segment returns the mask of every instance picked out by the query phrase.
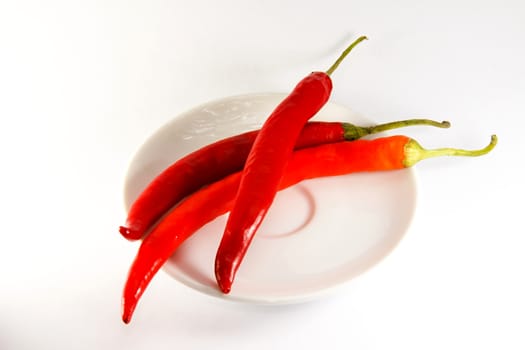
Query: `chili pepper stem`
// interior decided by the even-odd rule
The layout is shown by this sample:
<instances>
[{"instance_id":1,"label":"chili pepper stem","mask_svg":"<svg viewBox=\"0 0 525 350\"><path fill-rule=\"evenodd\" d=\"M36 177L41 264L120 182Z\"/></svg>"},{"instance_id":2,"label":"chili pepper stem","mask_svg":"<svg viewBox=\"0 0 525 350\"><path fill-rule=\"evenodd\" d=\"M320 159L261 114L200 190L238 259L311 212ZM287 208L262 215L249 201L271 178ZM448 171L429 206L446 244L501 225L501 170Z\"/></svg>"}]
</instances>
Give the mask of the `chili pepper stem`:
<instances>
[{"instance_id":1,"label":"chili pepper stem","mask_svg":"<svg viewBox=\"0 0 525 350\"><path fill-rule=\"evenodd\" d=\"M492 134L490 143L484 148L476 150L468 150L452 148L443 148L428 150L423 148L419 143L412 139L405 145L405 158L403 163L406 168L414 165L420 161L428 158L446 156L462 156L475 157L487 154L494 148L497 143L497 136Z\"/></svg>"},{"instance_id":2,"label":"chili pepper stem","mask_svg":"<svg viewBox=\"0 0 525 350\"><path fill-rule=\"evenodd\" d=\"M362 36L357 39L345 49L335 62L332 65L325 73L330 76L337 68L347 55L351 52L354 47L362 41L369 39L365 36Z\"/></svg>"},{"instance_id":3,"label":"chili pepper stem","mask_svg":"<svg viewBox=\"0 0 525 350\"><path fill-rule=\"evenodd\" d=\"M437 127L442 128L450 128L450 122L446 121L438 122L433 120L427 119L409 119L405 120L391 122L372 126L364 127L357 126L350 123L343 123L344 136L345 140L349 140L350 141L358 139L364 136L379 133L385 131L409 126L424 125Z\"/></svg>"}]
</instances>

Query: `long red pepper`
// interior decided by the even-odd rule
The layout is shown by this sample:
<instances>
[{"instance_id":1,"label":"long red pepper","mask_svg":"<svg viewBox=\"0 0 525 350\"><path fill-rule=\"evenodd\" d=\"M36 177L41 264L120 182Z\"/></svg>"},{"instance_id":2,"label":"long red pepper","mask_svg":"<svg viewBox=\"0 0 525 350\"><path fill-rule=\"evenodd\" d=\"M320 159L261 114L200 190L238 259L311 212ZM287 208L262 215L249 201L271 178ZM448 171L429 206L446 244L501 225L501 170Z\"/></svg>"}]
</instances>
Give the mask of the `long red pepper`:
<instances>
[{"instance_id":1,"label":"long red pepper","mask_svg":"<svg viewBox=\"0 0 525 350\"><path fill-rule=\"evenodd\" d=\"M306 179L327 176L332 176L367 171L383 171L399 169L412 166L423 159L440 156L478 156L488 153L496 144L497 138L493 135L489 145L479 150L464 150L449 148L430 150L423 149L416 141L405 136L392 136L373 140L361 140L349 142L341 142L312 147L294 152L279 183L278 189L281 190ZM183 242L197 230L210 221L219 216L226 213L232 208L234 199L241 180L241 173L237 172L194 193L184 200L159 223L143 241L129 271L122 298L122 318L125 323L129 323L138 301L155 274Z\"/></svg>"},{"instance_id":2,"label":"long red pepper","mask_svg":"<svg viewBox=\"0 0 525 350\"><path fill-rule=\"evenodd\" d=\"M259 131L255 130L230 137L208 145L179 159L154 178L131 205L125 225L120 227L120 233L129 240L137 240L143 238L145 234L163 214L186 196L201 188L243 168L248 154ZM357 126L349 123L331 122L310 122L305 125L294 148L299 149L326 143L357 139L363 136L410 125L431 125L441 127L449 127L449 122L437 122L425 119L411 119L365 127Z\"/></svg>"},{"instance_id":3,"label":"long red pepper","mask_svg":"<svg viewBox=\"0 0 525 350\"><path fill-rule=\"evenodd\" d=\"M314 72L301 80L293 90L276 108L266 120L256 138L247 158L234 206L227 221L225 230L218 249L215 261L215 275L220 289L225 293L229 293L236 272L256 232L273 201L286 164L290 157L297 139L305 123L317 113L328 100L332 89L332 83L330 75L344 58L355 46L367 38L363 36L352 43L326 72Z\"/></svg>"},{"instance_id":4,"label":"long red pepper","mask_svg":"<svg viewBox=\"0 0 525 350\"><path fill-rule=\"evenodd\" d=\"M132 204L125 225L120 227L119 231L126 238L130 240L140 240L151 226L174 205L183 198L203 186L218 180L234 172L241 170L258 131L252 131L217 141L189 154L178 160L163 171L146 187ZM344 125L340 123L316 122L306 126L297 146L298 148L307 147L328 142L342 141L344 135Z\"/></svg>"}]
</instances>

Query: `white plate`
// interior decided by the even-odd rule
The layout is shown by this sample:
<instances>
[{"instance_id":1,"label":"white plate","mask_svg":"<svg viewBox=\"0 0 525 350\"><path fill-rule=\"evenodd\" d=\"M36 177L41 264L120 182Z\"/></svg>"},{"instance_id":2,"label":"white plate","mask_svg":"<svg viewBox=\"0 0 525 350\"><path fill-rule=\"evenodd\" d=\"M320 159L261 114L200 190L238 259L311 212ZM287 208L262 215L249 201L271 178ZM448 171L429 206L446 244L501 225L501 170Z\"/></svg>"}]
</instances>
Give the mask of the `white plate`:
<instances>
[{"instance_id":1,"label":"white plate","mask_svg":"<svg viewBox=\"0 0 525 350\"><path fill-rule=\"evenodd\" d=\"M218 218L202 228L186 241L164 266L165 271L182 283L201 292L227 299L257 303L289 303L308 300L349 281L381 260L393 249L403 236L409 225L415 209L416 185L413 170L405 169L391 172L357 174L309 180L278 193L273 205L252 243L238 272L230 294L224 295L218 291L214 277L214 258L225 224L227 215ZM285 95L272 93L235 96L204 104L177 117L154 134L141 148L131 163L125 186L125 204L127 208L148 182L173 161L213 141L259 127ZM372 124L343 106L328 103L313 120L347 121L360 125Z\"/></svg>"}]
</instances>

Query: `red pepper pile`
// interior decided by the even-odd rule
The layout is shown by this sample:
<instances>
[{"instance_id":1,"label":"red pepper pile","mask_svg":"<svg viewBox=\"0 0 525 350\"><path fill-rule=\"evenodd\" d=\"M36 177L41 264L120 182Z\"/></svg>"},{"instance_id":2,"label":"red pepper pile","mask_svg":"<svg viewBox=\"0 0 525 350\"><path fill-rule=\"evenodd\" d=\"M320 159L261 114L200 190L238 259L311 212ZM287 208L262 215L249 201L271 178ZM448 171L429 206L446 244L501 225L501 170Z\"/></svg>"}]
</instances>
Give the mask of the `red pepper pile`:
<instances>
[{"instance_id":1,"label":"red pepper pile","mask_svg":"<svg viewBox=\"0 0 525 350\"><path fill-rule=\"evenodd\" d=\"M129 323L139 299L155 274L183 242L198 229L218 216L230 212L215 260L215 274L218 287L224 293L230 292L236 273L256 232L273 202L276 192L306 179L368 171L385 171L409 167L425 158L445 155L476 156L488 153L498 140L494 134L490 144L483 149L471 151L447 148L435 150L425 150L416 141L405 136L395 136L366 140L356 140L363 136L408 125L428 125L447 128L450 123L421 119L407 120L369 127L361 127L346 123L308 122L328 101L332 88L330 75L349 52L367 37L361 37L352 43L326 72L313 72L301 81L287 97L278 105L258 131L249 132L218 141L179 159L157 176L138 197L130 208L126 224L120 227L120 233L129 240L143 240L129 272L122 297L122 320Z\"/></svg>"}]
</instances>

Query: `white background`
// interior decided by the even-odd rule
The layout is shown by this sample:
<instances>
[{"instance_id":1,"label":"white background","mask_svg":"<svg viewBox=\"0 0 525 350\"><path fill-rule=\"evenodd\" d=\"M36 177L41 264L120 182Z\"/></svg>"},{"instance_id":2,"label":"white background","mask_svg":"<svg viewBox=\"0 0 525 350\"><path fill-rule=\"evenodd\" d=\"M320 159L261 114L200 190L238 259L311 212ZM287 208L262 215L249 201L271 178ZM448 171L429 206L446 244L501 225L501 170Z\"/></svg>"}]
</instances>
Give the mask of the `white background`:
<instances>
[{"instance_id":1,"label":"white background","mask_svg":"<svg viewBox=\"0 0 525 350\"><path fill-rule=\"evenodd\" d=\"M0 8L0 219L0 349L200 349L220 347L235 349L300 348L355 349L523 349L525 345L525 253L523 219L524 180L525 56L525 8L521 0L475 1L334 1L239 1L2 1ZM127 166L142 142L160 126L194 105L225 96L264 91L287 92L309 71L326 69L347 43L364 33L371 39L357 48L334 75L333 101L345 105L376 122L419 116L453 122L449 131L412 129L409 133L427 147L450 146L473 148L484 146L495 132L501 142L489 156L470 159L438 159L418 164L418 206L413 224L401 244L383 262L336 295L308 304L283 307L266 307L235 304L205 296L187 288L161 272L151 284L130 326L120 322L120 292L130 263L138 246L122 239L116 229L125 219L122 192Z\"/></svg>"}]
</instances>

